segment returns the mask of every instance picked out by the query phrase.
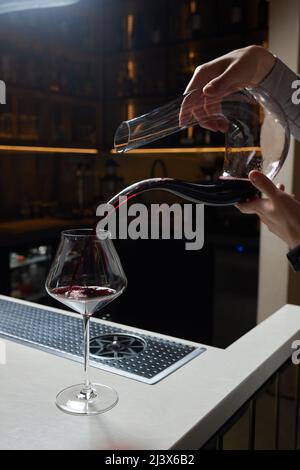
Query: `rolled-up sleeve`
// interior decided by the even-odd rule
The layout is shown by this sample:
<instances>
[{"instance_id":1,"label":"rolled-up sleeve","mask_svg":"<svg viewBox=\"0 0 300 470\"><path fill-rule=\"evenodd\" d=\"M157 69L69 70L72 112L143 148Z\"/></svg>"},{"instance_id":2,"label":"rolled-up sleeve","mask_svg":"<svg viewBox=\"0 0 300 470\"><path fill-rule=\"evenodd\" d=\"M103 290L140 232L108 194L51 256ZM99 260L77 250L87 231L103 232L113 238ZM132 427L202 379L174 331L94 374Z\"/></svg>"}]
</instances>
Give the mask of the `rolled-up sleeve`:
<instances>
[{"instance_id":1,"label":"rolled-up sleeve","mask_svg":"<svg viewBox=\"0 0 300 470\"><path fill-rule=\"evenodd\" d=\"M292 87L293 82L300 79L299 75L298 75L286 66L280 59L276 58L276 61L271 71L268 75L260 84L267 91L277 100L282 107L289 121L291 132L297 140L300 140L300 104L293 103L292 96L296 89Z\"/></svg>"}]
</instances>

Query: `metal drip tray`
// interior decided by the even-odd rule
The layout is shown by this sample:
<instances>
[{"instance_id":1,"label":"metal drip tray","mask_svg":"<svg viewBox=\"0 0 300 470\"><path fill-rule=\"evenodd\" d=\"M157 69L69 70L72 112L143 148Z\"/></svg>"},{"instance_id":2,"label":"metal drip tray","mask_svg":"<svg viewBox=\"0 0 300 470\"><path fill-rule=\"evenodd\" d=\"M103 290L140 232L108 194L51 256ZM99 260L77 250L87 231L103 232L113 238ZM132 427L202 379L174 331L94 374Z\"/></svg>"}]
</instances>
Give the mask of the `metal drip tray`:
<instances>
[{"instance_id":1,"label":"metal drip tray","mask_svg":"<svg viewBox=\"0 0 300 470\"><path fill-rule=\"evenodd\" d=\"M117 359L130 358L145 351L147 347L146 341L139 337L135 335L129 334L119 334L106 334L96 337L95 337L90 340L90 353L91 357L100 357L107 360L112 359Z\"/></svg>"},{"instance_id":2,"label":"metal drip tray","mask_svg":"<svg viewBox=\"0 0 300 470\"><path fill-rule=\"evenodd\" d=\"M196 347L183 343L154 336L139 334L129 330L121 329L92 318L90 327L91 337L90 345L91 359L91 365L98 368L149 384L153 384L161 380L206 350L202 347ZM12 301L0 299L0 335L56 355L62 356L79 362L83 362L83 349L82 345L83 331L82 321L80 317L67 315L37 307Z\"/></svg>"}]
</instances>

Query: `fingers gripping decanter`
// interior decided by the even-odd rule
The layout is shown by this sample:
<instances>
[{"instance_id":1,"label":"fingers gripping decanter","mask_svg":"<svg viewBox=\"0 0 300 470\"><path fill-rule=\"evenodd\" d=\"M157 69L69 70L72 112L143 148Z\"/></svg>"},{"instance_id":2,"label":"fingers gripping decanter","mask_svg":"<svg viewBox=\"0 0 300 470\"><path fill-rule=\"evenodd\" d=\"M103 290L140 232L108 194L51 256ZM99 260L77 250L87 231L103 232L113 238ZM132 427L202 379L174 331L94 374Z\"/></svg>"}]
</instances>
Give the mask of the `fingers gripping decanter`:
<instances>
[{"instance_id":1,"label":"fingers gripping decanter","mask_svg":"<svg viewBox=\"0 0 300 470\"><path fill-rule=\"evenodd\" d=\"M187 200L212 205L229 205L252 198L256 194L256 190L248 178L250 171L255 169L260 171L272 180L278 173L286 158L289 148L290 134L288 122L282 108L273 97L260 87L243 89L236 93L220 98L208 98L203 95L202 91L194 90L163 106L134 119L122 122L115 134L115 151L120 154L146 145L192 126L200 126L205 129L220 130L224 135L223 160L223 167L215 182L207 184L201 184L170 178L152 178L138 182L125 189L110 200L110 204L114 204L121 196L129 198L133 195L156 189L169 191Z\"/></svg>"}]
</instances>

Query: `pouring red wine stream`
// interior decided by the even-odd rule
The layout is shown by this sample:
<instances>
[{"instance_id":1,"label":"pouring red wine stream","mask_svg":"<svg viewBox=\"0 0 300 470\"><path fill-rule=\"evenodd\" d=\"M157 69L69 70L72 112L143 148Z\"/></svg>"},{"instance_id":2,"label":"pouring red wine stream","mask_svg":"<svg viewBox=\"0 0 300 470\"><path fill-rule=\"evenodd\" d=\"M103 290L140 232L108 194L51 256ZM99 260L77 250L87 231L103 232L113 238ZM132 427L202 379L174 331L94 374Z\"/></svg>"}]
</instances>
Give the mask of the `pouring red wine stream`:
<instances>
[{"instance_id":1,"label":"pouring red wine stream","mask_svg":"<svg viewBox=\"0 0 300 470\"><path fill-rule=\"evenodd\" d=\"M231 205L246 199L254 197L257 193L256 189L248 179L232 179L221 178L214 184L200 184L168 178L150 178L136 183L126 188L111 199L108 203L113 206L116 210L124 203L135 198L142 193L152 190L164 190L172 193L194 203L202 203L210 205ZM83 254L79 260L75 265L70 285L65 290L63 295L68 296L73 296L73 290L75 295L80 294L87 298L95 296L99 291L82 286L79 293L76 283L76 279L83 262ZM89 248L90 240L88 238L83 248L83 252ZM104 291L100 295L110 295ZM93 230L96 236L96 225Z\"/></svg>"}]
</instances>

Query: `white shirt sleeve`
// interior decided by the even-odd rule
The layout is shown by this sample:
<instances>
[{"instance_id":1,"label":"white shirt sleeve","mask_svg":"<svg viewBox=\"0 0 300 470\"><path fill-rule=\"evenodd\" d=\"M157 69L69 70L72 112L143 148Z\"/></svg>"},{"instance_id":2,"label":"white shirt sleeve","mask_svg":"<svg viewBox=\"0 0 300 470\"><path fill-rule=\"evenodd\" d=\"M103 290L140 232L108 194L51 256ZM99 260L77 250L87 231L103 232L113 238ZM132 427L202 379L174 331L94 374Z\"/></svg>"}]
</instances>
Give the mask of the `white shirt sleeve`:
<instances>
[{"instance_id":1,"label":"white shirt sleeve","mask_svg":"<svg viewBox=\"0 0 300 470\"><path fill-rule=\"evenodd\" d=\"M292 83L300 78L297 74L287 67L280 59L276 58L275 64L268 76L259 84L277 100L282 107L289 121L291 132L297 140L300 140L300 104L294 104L292 101L292 96L295 91L292 87Z\"/></svg>"}]
</instances>

